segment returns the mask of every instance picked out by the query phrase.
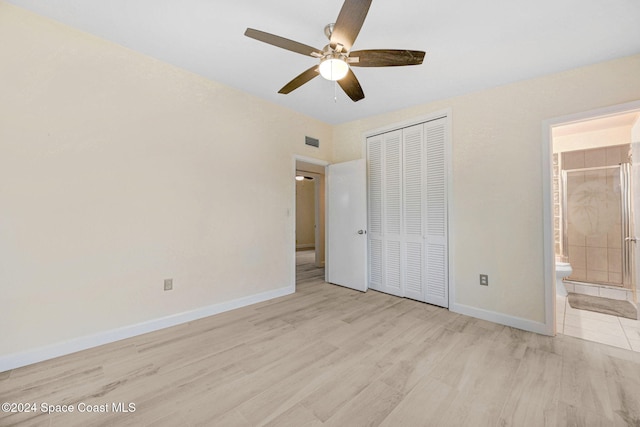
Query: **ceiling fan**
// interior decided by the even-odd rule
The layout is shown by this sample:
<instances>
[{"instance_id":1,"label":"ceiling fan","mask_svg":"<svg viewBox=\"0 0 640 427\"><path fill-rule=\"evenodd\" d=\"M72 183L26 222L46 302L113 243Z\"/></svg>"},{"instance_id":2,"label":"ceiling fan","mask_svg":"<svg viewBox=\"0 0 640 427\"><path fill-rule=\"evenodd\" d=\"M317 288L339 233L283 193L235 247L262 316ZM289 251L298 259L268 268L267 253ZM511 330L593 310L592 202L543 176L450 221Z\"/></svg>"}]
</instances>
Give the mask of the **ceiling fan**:
<instances>
[{"instance_id":1,"label":"ceiling fan","mask_svg":"<svg viewBox=\"0 0 640 427\"><path fill-rule=\"evenodd\" d=\"M324 31L330 43L321 50L289 39L255 29L249 28L244 32L245 36L294 52L313 57L320 60L319 65L315 65L300 74L280 89L278 93L287 94L320 75L329 80L336 81L348 96L355 102L365 98L364 93L351 67L380 67L418 65L422 64L426 52L421 51L390 49L383 49L351 51L352 46L363 24L373 0L345 0L335 24L329 24L325 27Z\"/></svg>"}]
</instances>

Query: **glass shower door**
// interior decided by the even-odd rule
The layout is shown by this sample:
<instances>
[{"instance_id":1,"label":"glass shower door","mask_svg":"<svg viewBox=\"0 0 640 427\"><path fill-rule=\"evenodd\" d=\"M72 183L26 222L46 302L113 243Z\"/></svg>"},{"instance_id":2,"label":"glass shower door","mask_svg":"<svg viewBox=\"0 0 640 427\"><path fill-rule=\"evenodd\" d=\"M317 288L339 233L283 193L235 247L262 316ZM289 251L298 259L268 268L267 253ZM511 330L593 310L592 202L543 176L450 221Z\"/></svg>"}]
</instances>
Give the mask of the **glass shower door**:
<instances>
[{"instance_id":1,"label":"glass shower door","mask_svg":"<svg viewBox=\"0 0 640 427\"><path fill-rule=\"evenodd\" d=\"M612 286L623 286L629 279L628 253L625 243L625 233L629 226L629 208L627 168L625 164L616 166L578 169L563 171L563 231L564 247L573 271L568 280Z\"/></svg>"}]
</instances>

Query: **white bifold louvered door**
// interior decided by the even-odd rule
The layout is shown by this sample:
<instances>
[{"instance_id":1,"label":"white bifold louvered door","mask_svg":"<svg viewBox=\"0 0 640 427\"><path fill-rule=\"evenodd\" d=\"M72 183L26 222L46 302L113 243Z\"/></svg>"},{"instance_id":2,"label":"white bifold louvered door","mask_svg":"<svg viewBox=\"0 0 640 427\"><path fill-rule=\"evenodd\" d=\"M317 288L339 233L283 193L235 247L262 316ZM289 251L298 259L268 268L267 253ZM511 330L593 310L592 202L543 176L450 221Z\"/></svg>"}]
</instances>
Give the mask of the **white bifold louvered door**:
<instances>
[{"instance_id":1,"label":"white bifold louvered door","mask_svg":"<svg viewBox=\"0 0 640 427\"><path fill-rule=\"evenodd\" d=\"M424 266L424 246L423 242L424 222L424 205L423 142L423 124L403 129L403 160L404 198L403 210L404 215L403 234L403 246L406 262L404 272L404 295L409 298L424 301L424 282L423 278Z\"/></svg>"},{"instance_id":2,"label":"white bifold louvered door","mask_svg":"<svg viewBox=\"0 0 640 427\"><path fill-rule=\"evenodd\" d=\"M425 270L425 301L439 306L448 307L448 247L447 224L447 164L445 144L446 140L446 118L424 123L424 133L426 188L425 194L426 206L426 219L424 237L426 255Z\"/></svg>"},{"instance_id":3,"label":"white bifold louvered door","mask_svg":"<svg viewBox=\"0 0 640 427\"><path fill-rule=\"evenodd\" d=\"M402 154L401 149L402 131L386 133L384 140L384 154L385 158L384 179L384 201L383 224L385 232L383 249L386 262L384 271L385 285L384 291L394 295L403 296L402 291L401 247L402 211Z\"/></svg>"},{"instance_id":4,"label":"white bifold louvered door","mask_svg":"<svg viewBox=\"0 0 640 427\"><path fill-rule=\"evenodd\" d=\"M367 138L369 238L369 287L384 292L448 307L446 176L446 117L402 129Z\"/></svg>"}]
</instances>

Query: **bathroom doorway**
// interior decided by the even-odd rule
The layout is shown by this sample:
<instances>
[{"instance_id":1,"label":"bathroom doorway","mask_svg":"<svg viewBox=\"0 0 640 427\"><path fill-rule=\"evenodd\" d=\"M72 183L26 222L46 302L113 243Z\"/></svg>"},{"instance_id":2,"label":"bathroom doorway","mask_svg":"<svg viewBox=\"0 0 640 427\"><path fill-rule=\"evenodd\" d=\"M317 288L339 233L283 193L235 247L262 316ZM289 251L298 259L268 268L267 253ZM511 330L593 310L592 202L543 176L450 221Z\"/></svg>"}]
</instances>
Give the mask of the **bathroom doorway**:
<instances>
[{"instance_id":1,"label":"bathroom doorway","mask_svg":"<svg viewBox=\"0 0 640 427\"><path fill-rule=\"evenodd\" d=\"M582 116L551 124L553 253L556 269L556 288L566 288L567 295L556 295L556 332L631 350L640 351L640 323L637 319L637 293L636 276L640 248L636 248L634 224L637 220L633 200L640 200L638 195L634 196L634 181L638 182L636 193L640 187L640 179L636 178L640 162L640 108L635 107L625 111L586 113Z\"/></svg>"}]
</instances>

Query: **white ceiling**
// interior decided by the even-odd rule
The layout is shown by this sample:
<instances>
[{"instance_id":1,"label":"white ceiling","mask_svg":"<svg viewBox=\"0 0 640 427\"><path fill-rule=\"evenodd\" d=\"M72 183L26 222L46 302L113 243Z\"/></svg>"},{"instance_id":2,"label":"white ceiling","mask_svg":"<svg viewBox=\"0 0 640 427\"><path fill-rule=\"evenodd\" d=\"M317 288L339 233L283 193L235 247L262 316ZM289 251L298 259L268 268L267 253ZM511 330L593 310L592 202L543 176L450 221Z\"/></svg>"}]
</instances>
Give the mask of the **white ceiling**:
<instances>
[{"instance_id":1,"label":"white ceiling","mask_svg":"<svg viewBox=\"0 0 640 427\"><path fill-rule=\"evenodd\" d=\"M334 23L344 0L173 0L7 0L12 3L82 30L329 123L336 124L508 83L629 55L640 53L640 0L502 0L476 1L374 0L353 49L409 49L427 51L425 62L422 66L381 68L353 68L367 97L355 104L337 87L337 99L334 103L335 84L318 77L287 96L276 93L287 82L314 64L314 59L265 44L243 36L245 29L250 27L269 32L319 48L328 43L322 31L326 23Z\"/></svg>"}]
</instances>

